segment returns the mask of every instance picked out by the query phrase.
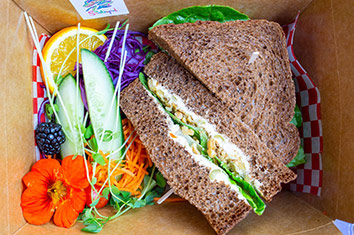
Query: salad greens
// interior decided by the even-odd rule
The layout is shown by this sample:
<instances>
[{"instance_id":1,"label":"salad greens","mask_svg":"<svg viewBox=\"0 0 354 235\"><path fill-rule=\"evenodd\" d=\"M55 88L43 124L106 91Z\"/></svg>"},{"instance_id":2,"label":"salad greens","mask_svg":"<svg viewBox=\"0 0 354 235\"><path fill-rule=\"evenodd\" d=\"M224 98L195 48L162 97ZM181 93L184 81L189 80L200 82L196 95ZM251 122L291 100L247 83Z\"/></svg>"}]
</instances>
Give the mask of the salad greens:
<instances>
[{"instance_id":1,"label":"salad greens","mask_svg":"<svg viewBox=\"0 0 354 235\"><path fill-rule=\"evenodd\" d=\"M295 112L294 115L293 119L289 122L293 124L298 128L302 126L302 114L300 109L298 105L296 105L294 111Z\"/></svg>"},{"instance_id":2,"label":"salad greens","mask_svg":"<svg viewBox=\"0 0 354 235\"><path fill-rule=\"evenodd\" d=\"M148 91L153 95L163 108L169 115L176 125L177 124L181 126L185 126L194 131L194 135L198 140L200 144L197 144L201 150L201 155L221 168L228 175L230 182L238 187L241 193L246 199L250 205L254 210L256 214L260 215L264 212L265 208L265 204L259 196L253 186L246 181L241 177L234 174L224 162L223 162L215 155L212 159L207 153L207 147L208 137L205 131L201 128L190 125L183 122L179 119L173 114L166 109L160 100L154 92L152 92L148 86L147 80L144 74L140 72L139 79L147 91Z\"/></svg>"},{"instance_id":3,"label":"salad greens","mask_svg":"<svg viewBox=\"0 0 354 235\"><path fill-rule=\"evenodd\" d=\"M297 154L293 160L286 165L288 167L293 167L306 163L307 160L304 151L303 144L301 143ZM300 109L298 105L296 105L295 108L295 113L293 118L290 123L294 124L297 128L301 127L302 125L303 120L302 119L302 114Z\"/></svg>"},{"instance_id":4,"label":"salad greens","mask_svg":"<svg viewBox=\"0 0 354 235\"><path fill-rule=\"evenodd\" d=\"M119 190L116 186L112 186L110 191L109 188L105 188L102 193L102 197L108 199L109 192L112 196L109 200L109 204L118 212L111 216L105 216L101 215L98 211L93 209L94 207L89 208L85 208L83 212L79 216L78 220L82 222L85 226L81 231L93 233L97 233L101 231L107 222L116 218L122 215L131 209L139 208L143 207L147 205L154 205L154 197L160 197L164 190L166 183L160 172L159 173L154 165L153 167L148 169L150 176L146 175L143 180L142 187L142 195L139 197L133 197L130 192ZM95 200L92 204L96 203L97 204L99 200Z\"/></svg>"},{"instance_id":5,"label":"salad greens","mask_svg":"<svg viewBox=\"0 0 354 235\"><path fill-rule=\"evenodd\" d=\"M306 163L307 160L304 151L302 144L301 144L297 154L293 160L285 166L289 167L293 167Z\"/></svg>"},{"instance_id":6,"label":"salad greens","mask_svg":"<svg viewBox=\"0 0 354 235\"><path fill-rule=\"evenodd\" d=\"M193 23L197 21L213 21L224 22L236 20L249 20L249 17L230 7L225 6L211 5L206 6L194 6L183 9L170 14L166 16L155 22L153 26L150 29L158 25L173 23L174 24L189 23Z\"/></svg>"}]
</instances>

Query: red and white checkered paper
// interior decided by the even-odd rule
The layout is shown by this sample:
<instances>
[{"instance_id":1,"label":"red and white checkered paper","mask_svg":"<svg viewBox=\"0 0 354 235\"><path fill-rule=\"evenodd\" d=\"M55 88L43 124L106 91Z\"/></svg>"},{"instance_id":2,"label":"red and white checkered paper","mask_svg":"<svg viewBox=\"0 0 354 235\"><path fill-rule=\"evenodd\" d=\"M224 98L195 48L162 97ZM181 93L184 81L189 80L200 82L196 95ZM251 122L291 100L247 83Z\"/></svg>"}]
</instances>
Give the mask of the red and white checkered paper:
<instances>
[{"instance_id":1,"label":"red and white checkered paper","mask_svg":"<svg viewBox=\"0 0 354 235\"><path fill-rule=\"evenodd\" d=\"M293 51L293 39L297 19L292 23L283 27L283 28L287 36L287 47L292 71L294 75L296 90L297 103L301 109L303 120L303 126L299 129L302 142L307 159L307 164L292 168L298 175L296 180L288 185L288 188L292 191L309 193L317 195L320 195L322 184L322 166L321 155L323 147L322 136L322 129L320 113L320 97L318 89L297 60ZM34 49L33 58L33 111L34 129L37 127L38 113L40 106L44 100L46 100L45 86L44 86L40 71L40 60L36 49ZM45 44L49 37L45 35L43 35L39 38L41 47ZM40 153L38 148L36 145L36 156L37 160L43 158ZM142 43L148 44L147 39L142 37L140 39ZM45 115L42 115L40 121L45 121Z\"/></svg>"},{"instance_id":2,"label":"red and white checkered paper","mask_svg":"<svg viewBox=\"0 0 354 235\"><path fill-rule=\"evenodd\" d=\"M320 112L320 94L318 89L307 73L296 58L293 49L293 41L296 25L299 15L298 15L293 23L283 26L283 30L287 36L287 47L291 68L295 82L297 104L301 109L303 121L303 125L299 129L302 144L303 144L307 160L305 164L292 168L298 176L296 180L286 186L292 191L309 193L320 196L322 185L322 157L323 145L322 126Z\"/></svg>"},{"instance_id":3,"label":"red and white checkered paper","mask_svg":"<svg viewBox=\"0 0 354 235\"><path fill-rule=\"evenodd\" d=\"M35 130L38 124L38 114L40 107L44 101L48 99L46 93L45 89L45 85L43 82L40 70L40 59L38 54L36 48L34 48L33 55L33 63L32 68L33 78L32 82L33 90L33 118L34 136L35 134ZM39 39L41 50L47 41L49 37L45 35L41 35ZM35 150L36 160L38 160L44 158L44 155L40 153L39 149L36 144L36 141L35 143ZM45 122L46 120L45 114L43 113L40 118L40 122Z\"/></svg>"}]
</instances>

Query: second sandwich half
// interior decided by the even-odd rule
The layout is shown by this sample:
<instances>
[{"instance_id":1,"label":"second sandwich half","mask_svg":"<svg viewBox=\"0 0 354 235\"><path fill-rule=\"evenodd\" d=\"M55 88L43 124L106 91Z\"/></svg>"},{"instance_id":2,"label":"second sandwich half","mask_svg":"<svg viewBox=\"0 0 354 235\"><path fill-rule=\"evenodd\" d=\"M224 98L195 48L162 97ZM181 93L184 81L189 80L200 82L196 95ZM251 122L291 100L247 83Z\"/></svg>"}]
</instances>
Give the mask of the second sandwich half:
<instances>
[{"instance_id":1,"label":"second sandwich half","mask_svg":"<svg viewBox=\"0 0 354 235\"><path fill-rule=\"evenodd\" d=\"M163 53L157 53L144 70L148 77L142 76L127 87L122 93L121 108L136 129L151 158L157 166L176 194L186 199L203 213L213 228L219 233L224 233L231 229L234 225L247 215L251 208L258 214L263 214L265 205L261 197L268 201L281 190L281 183L287 183L295 179L296 175L274 156L272 152L259 138L254 132L216 98L195 78L172 58Z\"/></svg>"}]
</instances>

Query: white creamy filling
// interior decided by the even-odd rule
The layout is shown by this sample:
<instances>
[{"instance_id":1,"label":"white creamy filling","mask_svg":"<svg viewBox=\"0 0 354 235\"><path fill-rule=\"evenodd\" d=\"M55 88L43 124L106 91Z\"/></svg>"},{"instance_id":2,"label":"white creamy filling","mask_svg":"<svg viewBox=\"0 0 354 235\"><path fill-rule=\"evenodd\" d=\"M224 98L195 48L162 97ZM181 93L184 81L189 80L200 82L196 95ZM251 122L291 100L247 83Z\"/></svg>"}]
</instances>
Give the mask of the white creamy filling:
<instances>
[{"instance_id":1,"label":"white creamy filling","mask_svg":"<svg viewBox=\"0 0 354 235\"><path fill-rule=\"evenodd\" d=\"M194 153L187 140L181 131L179 126L175 124L173 124L169 126L170 131L168 134L171 139L176 142L183 146L196 162L201 165L205 167L209 170L209 177L211 181L223 182L225 185L229 185L231 189L232 190L237 192L237 198L244 201L248 203L246 199L242 194L237 186L231 183L228 175L219 167L213 163L211 162L200 154L198 154Z\"/></svg>"},{"instance_id":2,"label":"white creamy filling","mask_svg":"<svg viewBox=\"0 0 354 235\"><path fill-rule=\"evenodd\" d=\"M187 140L183 135L179 126L173 123L171 119L168 120L169 131L168 135L172 140L176 142L182 146L186 149L188 153L190 153L194 161L198 162L201 165L205 167L210 170L209 177L211 181L222 182L226 185L230 186L231 190L237 192L237 199L242 200L248 204L247 200L242 194L237 186L231 183L229 178L227 174L223 172L221 168L211 162L200 154L195 154L189 144ZM154 101L157 105L158 108L162 113L166 113L162 106L158 103L153 95L148 92L149 96L153 97Z\"/></svg>"},{"instance_id":3,"label":"white creamy filling","mask_svg":"<svg viewBox=\"0 0 354 235\"><path fill-rule=\"evenodd\" d=\"M155 93L159 98L164 97L164 102L168 103L171 107L174 105L181 111L185 114L191 117L194 123L199 127L205 130L208 134L210 139L214 139L219 146L226 154L228 159L233 159L230 163L235 169L235 171L247 181L252 183L258 190L262 184L262 183L255 179L250 179L249 176L250 172L250 168L249 157L243 153L241 149L231 142L228 137L217 132L215 126L207 122L207 120L191 111L189 109L184 103L180 97L172 94L169 90L159 84L155 79L149 78L150 82L148 83L155 89L156 89Z\"/></svg>"}]
</instances>

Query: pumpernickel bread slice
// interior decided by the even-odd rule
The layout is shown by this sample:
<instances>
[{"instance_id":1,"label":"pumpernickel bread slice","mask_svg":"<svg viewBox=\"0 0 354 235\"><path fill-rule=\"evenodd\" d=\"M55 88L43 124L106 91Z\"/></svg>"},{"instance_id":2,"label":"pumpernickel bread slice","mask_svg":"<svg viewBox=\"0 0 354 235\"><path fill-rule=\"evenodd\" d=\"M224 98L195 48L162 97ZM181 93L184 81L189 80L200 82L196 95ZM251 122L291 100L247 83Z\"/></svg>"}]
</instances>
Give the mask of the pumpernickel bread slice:
<instances>
[{"instance_id":1,"label":"pumpernickel bread slice","mask_svg":"<svg viewBox=\"0 0 354 235\"><path fill-rule=\"evenodd\" d=\"M247 125L246 125L231 111L226 107L204 86L190 73L177 63L175 59L161 52L152 57L151 61L147 65L144 70L147 76L154 79L173 94L181 98L184 104L193 112L204 118L211 124L215 126L217 132L230 138L233 144L239 147L249 158L250 169L249 176L251 179L255 179L262 183L257 189L267 201L271 200L273 196L281 190L281 183L287 183L295 179L296 175L277 158L276 158L272 152Z\"/></svg>"},{"instance_id":2,"label":"pumpernickel bread slice","mask_svg":"<svg viewBox=\"0 0 354 235\"><path fill-rule=\"evenodd\" d=\"M165 50L197 78L235 113L244 122L253 129L260 138L284 164L289 162L296 156L300 142L298 131L296 127L289 123L294 115L295 99L295 91L290 69L284 34L279 24L265 20L249 20L247 21L232 21L223 23L215 22L202 22L179 24L169 24L156 26L149 31L149 38ZM248 63L253 52L260 52L259 56L252 64Z\"/></svg>"},{"instance_id":3,"label":"pumpernickel bread slice","mask_svg":"<svg viewBox=\"0 0 354 235\"><path fill-rule=\"evenodd\" d=\"M137 78L122 92L121 105L122 110L130 120L135 128L149 155L176 194L184 198L201 211L215 231L219 234L225 234L231 229L248 214L251 209L246 200L240 199L239 193L231 189L229 185L222 183L210 180L209 176L211 169L194 160L189 152L181 145L168 136L169 126L173 124L171 118L164 112L156 101L142 85Z\"/></svg>"}]
</instances>

